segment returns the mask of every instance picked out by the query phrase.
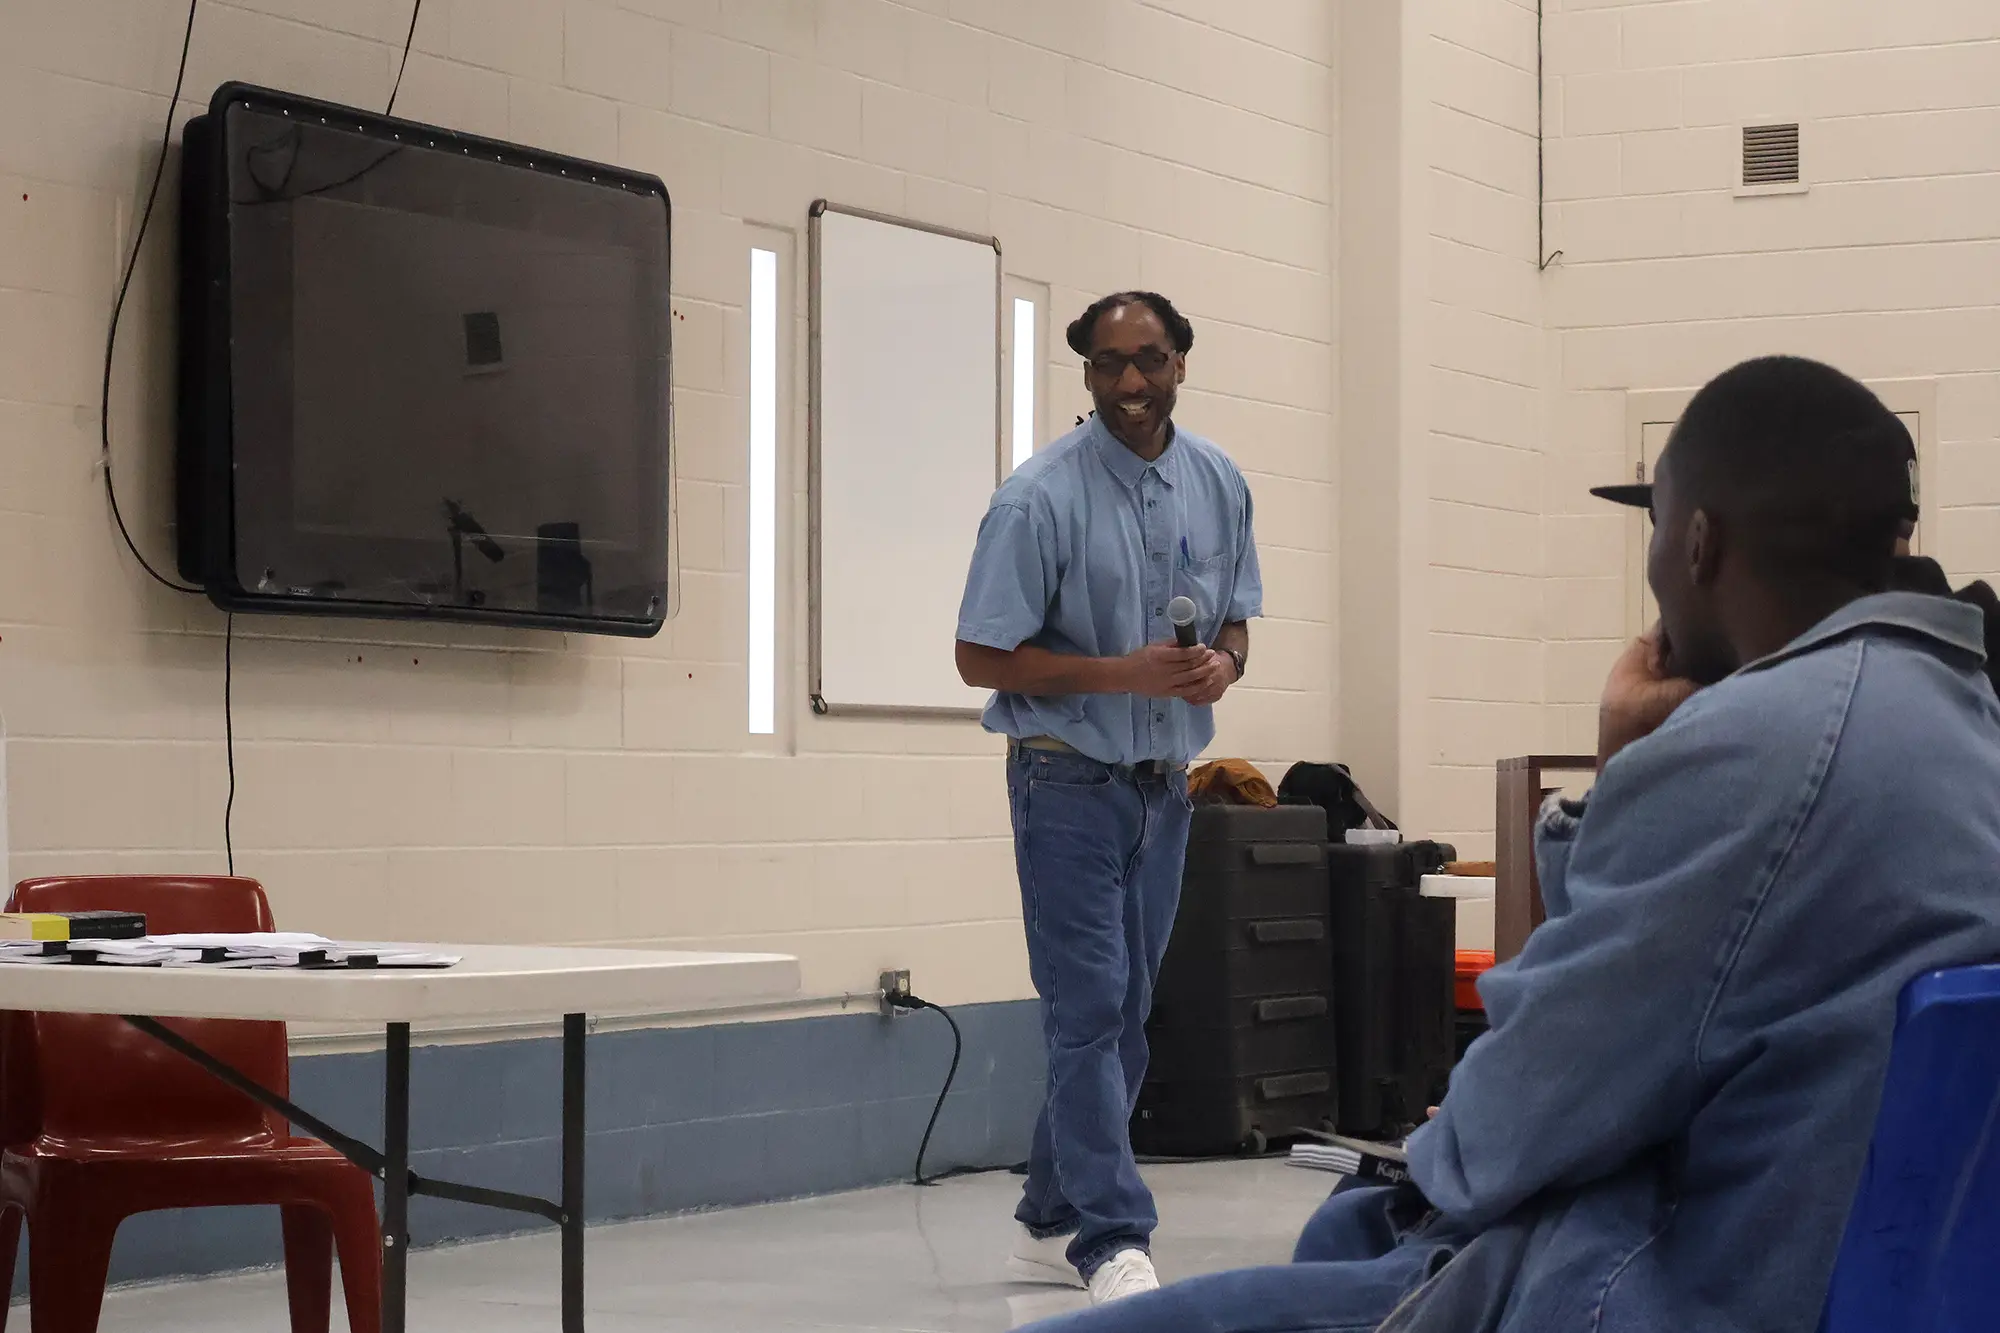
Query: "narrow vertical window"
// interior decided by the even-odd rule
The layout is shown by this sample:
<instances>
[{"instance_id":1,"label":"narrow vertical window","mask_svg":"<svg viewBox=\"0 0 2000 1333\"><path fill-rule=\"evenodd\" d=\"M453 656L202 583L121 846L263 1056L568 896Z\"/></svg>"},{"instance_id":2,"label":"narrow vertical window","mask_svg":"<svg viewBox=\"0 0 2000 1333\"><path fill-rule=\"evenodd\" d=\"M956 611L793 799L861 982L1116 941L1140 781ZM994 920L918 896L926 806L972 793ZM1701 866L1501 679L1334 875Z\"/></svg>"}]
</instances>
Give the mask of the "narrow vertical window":
<instances>
[{"instance_id":1,"label":"narrow vertical window","mask_svg":"<svg viewBox=\"0 0 2000 1333\"><path fill-rule=\"evenodd\" d=\"M777 339L778 255L772 250L752 248L749 321L749 463L748 648L747 652L748 730L752 735L769 735L775 732Z\"/></svg>"},{"instance_id":2,"label":"narrow vertical window","mask_svg":"<svg viewBox=\"0 0 2000 1333\"><path fill-rule=\"evenodd\" d=\"M1038 350L1036 346L1036 305L1030 300L1015 297L1013 304L1012 419L1012 466L1017 469L1032 456L1035 446L1035 396Z\"/></svg>"}]
</instances>

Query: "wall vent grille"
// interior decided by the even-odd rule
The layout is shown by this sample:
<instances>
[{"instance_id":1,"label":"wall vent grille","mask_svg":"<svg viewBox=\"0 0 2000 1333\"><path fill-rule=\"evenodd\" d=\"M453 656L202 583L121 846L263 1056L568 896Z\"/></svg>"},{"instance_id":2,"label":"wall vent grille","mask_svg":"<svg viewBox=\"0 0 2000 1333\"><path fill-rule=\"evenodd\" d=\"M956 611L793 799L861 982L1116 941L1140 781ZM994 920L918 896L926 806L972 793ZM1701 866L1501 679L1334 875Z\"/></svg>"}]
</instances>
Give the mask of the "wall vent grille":
<instances>
[{"instance_id":1,"label":"wall vent grille","mask_svg":"<svg viewBox=\"0 0 2000 1333\"><path fill-rule=\"evenodd\" d=\"M1800 127L1798 123L1745 126L1742 131L1742 184L1745 188L1798 184L1801 179L1800 144Z\"/></svg>"}]
</instances>

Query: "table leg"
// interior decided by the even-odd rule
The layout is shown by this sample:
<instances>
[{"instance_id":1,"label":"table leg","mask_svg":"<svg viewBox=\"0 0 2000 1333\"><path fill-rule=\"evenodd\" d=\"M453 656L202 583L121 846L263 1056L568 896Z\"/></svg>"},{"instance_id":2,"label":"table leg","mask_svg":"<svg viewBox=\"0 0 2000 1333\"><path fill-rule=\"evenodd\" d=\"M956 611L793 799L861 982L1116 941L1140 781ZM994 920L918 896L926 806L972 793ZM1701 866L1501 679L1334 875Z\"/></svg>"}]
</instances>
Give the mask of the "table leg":
<instances>
[{"instance_id":1,"label":"table leg","mask_svg":"<svg viewBox=\"0 0 2000 1333\"><path fill-rule=\"evenodd\" d=\"M382 1304L382 1333L404 1333L406 1316L409 1176L409 1084L410 1028L407 1023L393 1023L387 1027L384 1117L384 1181Z\"/></svg>"},{"instance_id":2,"label":"table leg","mask_svg":"<svg viewBox=\"0 0 2000 1333\"><path fill-rule=\"evenodd\" d=\"M585 1110L586 1069L585 1058L585 1017L572 1013L563 1019L563 1068L561 1234L561 1296L563 1333L584 1333L584 1226Z\"/></svg>"},{"instance_id":3,"label":"table leg","mask_svg":"<svg viewBox=\"0 0 2000 1333\"><path fill-rule=\"evenodd\" d=\"M584 1317L585 1021L582 1015L565 1015L563 1026L562 1202L527 1195L418 1177L409 1170L410 1024L388 1024L385 1061L384 1148L379 1153L242 1074L156 1019L129 1015L125 1021L264 1107L309 1130L383 1183L382 1244L382 1328L385 1333L405 1333L407 1289L408 1203L413 1194L533 1215L560 1226L562 1321L565 1333L582 1333Z\"/></svg>"}]
</instances>

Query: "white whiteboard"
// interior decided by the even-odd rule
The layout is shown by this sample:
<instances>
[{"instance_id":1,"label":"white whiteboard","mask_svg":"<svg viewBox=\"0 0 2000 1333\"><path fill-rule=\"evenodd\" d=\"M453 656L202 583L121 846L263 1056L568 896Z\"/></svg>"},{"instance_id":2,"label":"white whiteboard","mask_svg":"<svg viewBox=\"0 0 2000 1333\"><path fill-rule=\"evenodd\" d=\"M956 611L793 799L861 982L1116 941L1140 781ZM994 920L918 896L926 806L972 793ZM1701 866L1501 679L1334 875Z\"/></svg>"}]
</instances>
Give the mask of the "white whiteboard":
<instances>
[{"instance_id":1,"label":"white whiteboard","mask_svg":"<svg viewBox=\"0 0 2000 1333\"><path fill-rule=\"evenodd\" d=\"M985 697L959 680L953 654L958 611L977 530L1000 476L1000 256L996 241L821 204L812 209L810 242L811 436L811 686L815 711L977 711Z\"/></svg>"}]
</instances>

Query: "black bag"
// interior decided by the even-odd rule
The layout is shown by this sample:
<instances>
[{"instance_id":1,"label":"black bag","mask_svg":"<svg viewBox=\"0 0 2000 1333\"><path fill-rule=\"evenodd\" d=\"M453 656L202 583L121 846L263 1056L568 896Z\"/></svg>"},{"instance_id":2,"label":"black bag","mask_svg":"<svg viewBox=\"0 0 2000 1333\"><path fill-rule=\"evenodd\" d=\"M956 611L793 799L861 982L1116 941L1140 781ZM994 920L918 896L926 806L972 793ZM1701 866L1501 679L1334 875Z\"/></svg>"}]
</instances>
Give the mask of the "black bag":
<instances>
[{"instance_id":1,"label":"black bag","mask_svg":"<svg viewBox=\"0 0 2000 1333\"><path fill-rule=\"evenodd\" d=\"M1360 788L1344 764L1295 763L1287 772L1278 787L1279 803L1290 805L1318 805L1328 812L1330 840L1338 844L1347 830L1359 828L1396 829L1396 825L1380 812Z\"/></svg>"}]
</instances>

